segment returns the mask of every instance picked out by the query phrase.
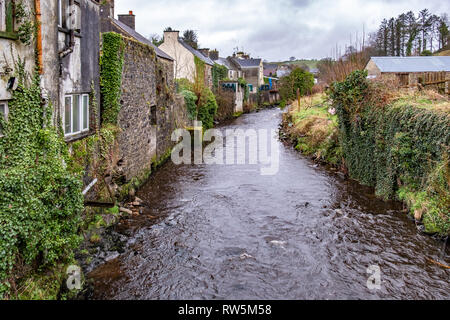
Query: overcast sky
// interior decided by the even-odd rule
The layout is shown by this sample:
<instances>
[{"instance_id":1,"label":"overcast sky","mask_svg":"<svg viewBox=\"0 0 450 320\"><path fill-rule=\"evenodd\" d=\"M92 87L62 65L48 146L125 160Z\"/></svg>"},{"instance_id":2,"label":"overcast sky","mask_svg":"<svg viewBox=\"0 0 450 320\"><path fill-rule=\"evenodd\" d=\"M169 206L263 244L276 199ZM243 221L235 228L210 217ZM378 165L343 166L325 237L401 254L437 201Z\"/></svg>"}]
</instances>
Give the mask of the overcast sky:
<instances>
[{"instance_id":1,"label":"overcast sky","mask_svg":"<svg viewBox=\"0 0 450 320\"><path fill-rule=\"evenodd\" d=\"M430 0L426 1L408 0L245 0L115 0L116 14L123 13L133 10L136 15L136 30L145 36L163 33L164 28L169 27L182 31L192 29L198 32L200 46L220 50L220 56L225 57L233 53L233 48L239 47L253 56L273 61L287 60L292 56L299 58L322 58L330 55L337 42L344 51L344 46L350 42L350 36L355 43L356 32L361 40L364 24L367 33L376 30L381 20L411 10L416 13L426 7L433 13L440 15L444 13L450 14L450 0Z\"/></svg>"}]
</instances>

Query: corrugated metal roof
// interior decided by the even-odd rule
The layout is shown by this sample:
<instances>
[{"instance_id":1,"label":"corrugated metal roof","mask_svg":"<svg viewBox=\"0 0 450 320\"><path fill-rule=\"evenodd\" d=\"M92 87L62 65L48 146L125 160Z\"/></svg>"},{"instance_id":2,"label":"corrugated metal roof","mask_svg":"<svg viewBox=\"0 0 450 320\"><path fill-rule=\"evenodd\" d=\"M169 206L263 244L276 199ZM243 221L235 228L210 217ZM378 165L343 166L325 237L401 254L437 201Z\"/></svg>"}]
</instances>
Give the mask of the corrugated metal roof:
<instances>
[{"instance_id":1,"label":"corrugated metal roof","mask_svg":"<svg viewBox=\"0 0 450 320\"><path fill-rule=\"evenodd\" d=\"M397 73L402 72L406 73L415 72L431 72L450 71L450 56L425 56L423 57L372 57L371 59L377 66L381 72L395 72Z\"/></svg>"},{"instance_id":2,"label":"corrugated metal roof","mask_svg":"<svg viewBox=\"0 0 450 320\"><path fill-rule=\"evenodd\" d=\"M204 62L209 65L213 66L214 64L214 63L209 57L205 57L202 53L193 48L182 40L183 39L179 38L178 41L188 50Z\"/></svg>"},{"instance_id":3,"label":"corrugated metal roof","mask_svg":"<svg viewBox=\"0 0 450 320\"><path fill-rule=\"evenodd\" d=\"M174 59L171 57L166 53L154 45L151 41L140 34L125 24L118 20L114 19L111 18L111 21L118 27L128 34L133 38L138 41L146 44L152 47L155 51L155 52L158 57L173 61Z\"/></svg>"}]
</instances>

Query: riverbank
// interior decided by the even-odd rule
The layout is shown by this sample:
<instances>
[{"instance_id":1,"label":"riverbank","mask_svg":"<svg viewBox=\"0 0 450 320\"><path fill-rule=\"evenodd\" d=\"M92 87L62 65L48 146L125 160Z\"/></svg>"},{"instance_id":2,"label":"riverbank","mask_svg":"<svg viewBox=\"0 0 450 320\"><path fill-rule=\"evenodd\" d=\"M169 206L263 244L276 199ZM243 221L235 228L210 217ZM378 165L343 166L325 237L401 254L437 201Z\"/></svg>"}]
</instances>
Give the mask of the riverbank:
<instances>
[{"instance_id":1,"label":"riverbank","mask_svg":"<svg viewBox=\"0 0 450 320\"><path fill-rule=\"evenodd\" d=\"M363 184L374 188L376 195L383 199L393 199L403 201L420 230L428 234L438 235L445 238L450 234L450 173L449 166L450 116L450 103L447 98L431 92L412 93L407 91L394 91L381 84L369 84L362 73L351 76L346 82L335 85L330 101L323 93L307 98L299 110L297 105L292 105L283 117L282 130L284 137L292 142L297 150L321 162L328 163L343 170L345 174Z\"/></svg>"}]
</instances>

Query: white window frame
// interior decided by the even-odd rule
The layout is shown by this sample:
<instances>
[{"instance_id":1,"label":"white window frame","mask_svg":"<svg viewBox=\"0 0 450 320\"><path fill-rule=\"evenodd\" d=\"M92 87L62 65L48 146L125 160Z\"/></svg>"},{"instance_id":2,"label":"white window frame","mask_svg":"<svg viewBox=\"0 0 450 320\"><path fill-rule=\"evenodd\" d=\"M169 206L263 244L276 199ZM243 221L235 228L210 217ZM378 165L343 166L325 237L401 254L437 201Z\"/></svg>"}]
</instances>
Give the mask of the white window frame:
<instances>
[{"instance_id":1,"label":"white window frame","mask_svg":"<svg viewBox=\"0 0 450 320\"><path fill-rule=\"evenodd\" d=\"M63 18L64 14L63 16L62 0L58 0L58 27L64 28L63 27Z\"/></svg>"},{"instance_id":2,"label":"white window frame","mask_svg":"<svg viewBox=\"0 0 450 320\"><path fill-rule=\"evenodd\" d=\"M68 137L87 132L90 130L90 123L89 119L90 111L90 99L89 94L68 94L64 96L64 123L63 121L64 127L64 137ZM80 130L73 133L73 112L74 102L75 96L79 96L79 122ZM65 104L67 98L70 98L70 132L66 132L66 128L65 109L66 105ZM84 129L84 100L85 96L87 99L87 125Z\"/></svg>"},{"instance_id":3,"label":"white window frame","mask_svg":"<svg viewBox=\"0 0 450 320\"><path fill-rule=\"evenodd\" d=\"M5 107L5 109L4 118L6 122L8 119L9 109L8 105L8 101L0 101L0 105L4 105ZM0 137L3 137L4 135L0 130Z\"/></svg>"},{"instance_id":4,"label":"white window frame","mask_svg":"<svg viewBox=\"0 0 450 320\"><path fill-rule=\"evenodd\" d=\"M0 0L0 31L6 31L6 0Z\"/></svg>"}]
</instances>

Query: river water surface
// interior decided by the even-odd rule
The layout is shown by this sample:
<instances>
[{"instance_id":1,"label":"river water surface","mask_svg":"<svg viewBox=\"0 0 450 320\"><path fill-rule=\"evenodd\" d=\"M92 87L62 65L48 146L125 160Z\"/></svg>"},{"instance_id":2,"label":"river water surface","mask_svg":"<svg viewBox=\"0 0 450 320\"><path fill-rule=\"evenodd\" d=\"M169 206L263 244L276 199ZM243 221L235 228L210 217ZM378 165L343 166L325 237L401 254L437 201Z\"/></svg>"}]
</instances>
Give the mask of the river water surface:
<instances>
[{"instance_id":1,"label":"river water surface","mask_svg":"<svg viewBox=\"0 0 450 320\"><path fill-rule=\"evenodd\" d=\"M125 252L116 259L101 265L88 275L94 284L92 299L439 299L450 299L449 270L432 263L429 259L450 265L449 249L443 249L443 243L418 232L398 203L386 203L375 198L371 189L341 178L339 174L316 165L288 146L280 142L280 171L274 176L261 176L259 165L175 165L170 161L157 171L137 195L151 205L143 214L123 221L116 228L117 232L128 234ZM281 119L281 110L269 109L243 116L220 129L277 129ZM381 289L368 290L368 266L378 266L381 271Z\"/></svg>"}]
</instances>

